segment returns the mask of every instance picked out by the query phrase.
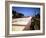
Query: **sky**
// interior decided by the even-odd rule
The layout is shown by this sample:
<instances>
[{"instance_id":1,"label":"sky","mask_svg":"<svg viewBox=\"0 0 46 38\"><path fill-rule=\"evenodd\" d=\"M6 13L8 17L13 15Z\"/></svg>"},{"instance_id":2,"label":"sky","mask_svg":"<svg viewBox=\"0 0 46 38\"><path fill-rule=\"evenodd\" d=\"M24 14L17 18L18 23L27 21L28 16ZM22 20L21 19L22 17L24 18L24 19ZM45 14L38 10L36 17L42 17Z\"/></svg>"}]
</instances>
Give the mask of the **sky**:
<instances>
[{"instance_id":1,"label":"sky","mask_svg":"<svg viewBox=\"0 0 46 38\"><path fill-rule=\"evenodd\" d=\"M40 8L36 8L28 7L12 7L12 10L16 11L16 12L24 14L24 16L33 16L38 13L40 13Z\"/></svg>"}]
</instances>

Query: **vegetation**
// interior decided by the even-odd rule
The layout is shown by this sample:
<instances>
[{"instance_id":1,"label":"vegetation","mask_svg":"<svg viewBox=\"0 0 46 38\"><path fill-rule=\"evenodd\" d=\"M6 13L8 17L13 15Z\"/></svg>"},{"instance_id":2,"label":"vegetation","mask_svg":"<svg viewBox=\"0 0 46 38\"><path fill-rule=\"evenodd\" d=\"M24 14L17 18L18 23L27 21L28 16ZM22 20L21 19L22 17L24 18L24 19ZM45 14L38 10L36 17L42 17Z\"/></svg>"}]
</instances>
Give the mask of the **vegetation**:
<instances>
[{"instance_id":1,"label":"vegetation","mask_svg":"<svg viewBox=\"0 0 46 38\"><path fill-rule=\"evenodd\" d=\"M15 11L12 11L13 16L11 17L16 18L21 18L25 15L20 13L19 13Z\"/></svg>"},{"instance_id":2,"label":"vegetation","mask_svg":"<svg viewBox=\"0 0 46 38\"><path fill-rule=\"evenodd\" d=\"M36 14L38 15L35 14L35 16L33 16L31 20L31 24L30 29L33 30L40 30L40 13ZM12 14L13 14L12 18L21 18L25 15L12 10Z\"/></svg>"},{"instance_id":3,"label":"vegetation","mask_svg":"<svg viewBox=\"0 0 46 38\"><path fill-rule=\"evenodd\" d=\"M33 17L32 16L31 24L31 28L32 26L31 30L35 30L33 29L38 30L40 30L40 14L39 13Z\"/></svg>"}]
</instances>

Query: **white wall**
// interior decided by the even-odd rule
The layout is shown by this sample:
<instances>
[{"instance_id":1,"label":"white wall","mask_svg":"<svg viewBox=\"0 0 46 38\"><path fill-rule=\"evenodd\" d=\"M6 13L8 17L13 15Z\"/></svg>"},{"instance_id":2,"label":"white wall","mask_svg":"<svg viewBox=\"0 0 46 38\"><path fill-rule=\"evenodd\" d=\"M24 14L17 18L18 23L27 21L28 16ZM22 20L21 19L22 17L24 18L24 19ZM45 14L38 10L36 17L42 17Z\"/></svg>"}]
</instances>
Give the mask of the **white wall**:
<instances>
[{"instance_id":1,"label":"white wall","mask_svg":"<svg viewBox=\"0 0 46 38\"><path fill-rule=\"evenodd\" d=\"M5 0L0 0L0 38L4 38L5 35ZM45 35L40 35L40 36L27 36L27 37L17 37L17 38L45 38L46 37L46 33L45 33ZM28 1L28 2L31 2L32 1L32 2L45 2L45 0L21 0L21 1ZM16 0L17 2L18 0ZM45 14L46 14L46 13ZM45 15L46 16L46 15ZM46 20L45 20L46 21ZM45 27L46 27L46 26ZM45 31L46 32L46 31Z\"/></svg>"}]
</instances>

